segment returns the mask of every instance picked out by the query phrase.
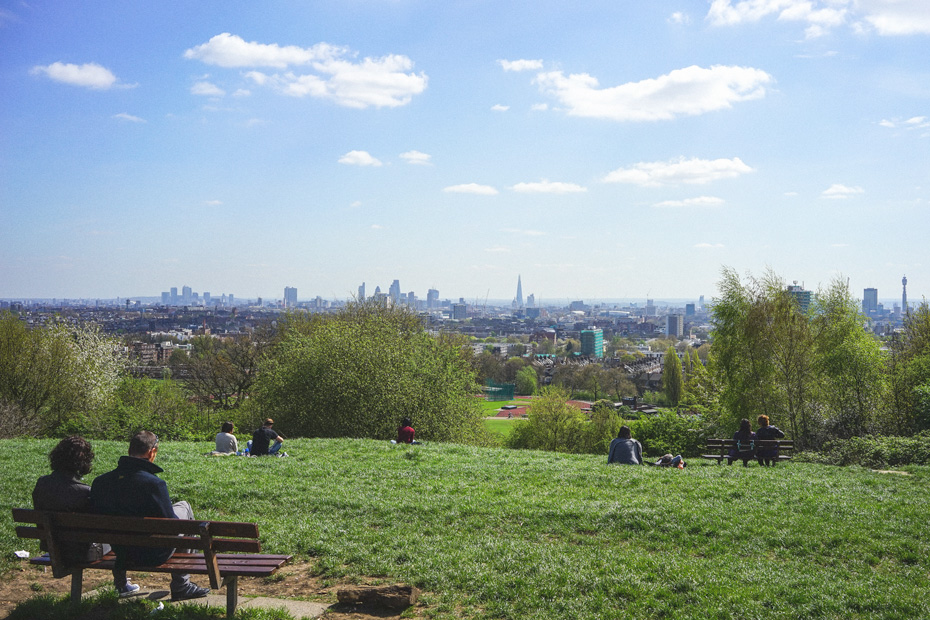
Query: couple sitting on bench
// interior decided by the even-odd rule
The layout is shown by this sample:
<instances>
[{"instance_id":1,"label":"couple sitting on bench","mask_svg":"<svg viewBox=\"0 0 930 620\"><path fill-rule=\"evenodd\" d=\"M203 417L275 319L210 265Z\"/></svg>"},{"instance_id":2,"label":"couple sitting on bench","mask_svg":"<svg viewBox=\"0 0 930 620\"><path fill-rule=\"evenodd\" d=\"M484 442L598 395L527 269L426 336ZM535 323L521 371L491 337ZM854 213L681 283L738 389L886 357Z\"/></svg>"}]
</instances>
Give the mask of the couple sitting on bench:
<instances>
[{"instance_id":1,"label":"couple sitting on bench","mask_svg":"<svg viewBox=\"0 0 930 620\"><path fill-rule=\"evenodd\" d=\"M163 471L154 461L158 451L158 439L152 432L140 431L133 436L130 442L128 455L120 458L116 469L96 477L92 487L81 482L79 478L90 472L94 453L89 443L81 437L73 436L63 439L52 451L49 456L53 473L39 479L33 492L34 509L70 512L88 512L107 515L193 519L193 513L189 504L183 501L172 504L168 494L166 483L155 475ZM127 578L127 567L161 565L175 553L176 549L114 546L118 562L113 570L114 584L121 596L129 596L141 589ZM170 589L173 602L205 597L210 590L191 583L189 574L172 573ZM109 551L99 545L70 542L65 552L69 561L76 563L98 559Z\"/></svg>"},{"instance_id":2,"label":"couple sitting on bench","mask_svg":"<svg viewBox=\"0 0 930 620\"><path fill-rule=\"evenodd\" d=\"M778 461L779 455L778 448L758 448L755 442L760 441L780 439L785 437L785 433L773 425L770 425L768 416L763 414L758 416L759 429L754 433L748 419L741 419L740 429L733 435L734 447L730 449L728 456L728 464L732 465L735 460L743 460L743 467L748 467L748 462L754 458L758 460L760 466L772 466Z\"/></svg>"}]
</instances>

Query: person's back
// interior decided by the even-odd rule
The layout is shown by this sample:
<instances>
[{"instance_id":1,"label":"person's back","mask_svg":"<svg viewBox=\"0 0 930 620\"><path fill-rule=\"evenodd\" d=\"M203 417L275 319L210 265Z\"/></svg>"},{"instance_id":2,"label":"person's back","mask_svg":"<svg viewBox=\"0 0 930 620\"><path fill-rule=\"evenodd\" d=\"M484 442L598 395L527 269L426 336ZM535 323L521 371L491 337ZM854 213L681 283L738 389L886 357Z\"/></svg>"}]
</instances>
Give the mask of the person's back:
<instances>
[{"instance_id":1,"label":"person's back","mask_svg":"<svg viewBox=\"0 0 930 620\"><path fill-rule=\"evenodd\" d=\"M642 446L637 440L632 439L630 429L626 426L622 426L618 433L618 437L613 440L610 445L608 459L608 464L619 464L642 465Z\"/></svg>"},{"instance_id":2,"label":"person's back","mask_svg":"<svg viewBox=\"0 0 930 620\"><path fill-rule=\"evenodd\" d=\"M410 418L404 418L398 428L398 432L397 443L405 443L409 444L414 443L415 430L412 427Z\"/></svg>"},{"instance_id":3,"label":"person's back","mask_svg":"<svg viewBox=\"0 0 930 620\"><path fill-rule=\"evenodd\" d=\"M273 455L277 454L281 446L283 440L276 431L272 428L273 420L269 418L264 421L263 426L254 431L249 449L251 455L256 456Z\"/></svg>"},{"instance_id":4,"label":"person's back","mask_svg":"<svg viewBox=\"0 0 930 620\"><path fill-rule=\"evenodd\" d=\"M759 425L755 435L757 441L771 440L780 439L785 437L785 433L773 425L770 425L768 416L763 414L758 416L757 421ZM778 462L779 454L778 448L773 448L766 447L757 449L756 457L760 465L773 466Z\"/></svg>"},{"instance_id":5,"label":"person's back","mask_svg":"<svg viewBox=\"0 0 930 620\"><path fill-rule=\"evenodd\" d=\"M215 440L215 448L214 452L217 454L235 454L238 450L238 445L237 438L232 433L234 427L232 422L224 422L221 428L221 432L216 435Z\"/></svg>"}]
</instances>

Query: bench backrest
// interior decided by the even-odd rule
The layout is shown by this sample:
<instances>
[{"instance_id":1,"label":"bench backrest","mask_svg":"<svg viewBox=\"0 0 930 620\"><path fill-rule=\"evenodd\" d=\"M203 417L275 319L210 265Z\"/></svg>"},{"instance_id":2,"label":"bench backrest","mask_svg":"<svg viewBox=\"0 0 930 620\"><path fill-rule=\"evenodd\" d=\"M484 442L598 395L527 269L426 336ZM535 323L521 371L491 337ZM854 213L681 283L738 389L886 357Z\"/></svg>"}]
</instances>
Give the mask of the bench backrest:
<instances>
[{"instance_id":1,"label":"bench backrest","mask_svg":"<svg viewBox=\"0 0 930 620\"><path fill-rule=\"evenodd\" d=\"M794 448L794 444L793 440L781 439L776 439L772 440L751 440L756 448L777 448L789 450ZM706 439L706 445L708 449L726 448L727 449L737 446L737 441L732 439ZM740 445L745 446L749 445L750 441L740 441Z\"/></svg>"},{"instance_id":2,"label":"bench backrest","mask_svg":"<svg viewBox=\"0 0 930 620\"><path fill-rule=\"evenodd\" d=\"M249 523L116 516L21 509L13 508L13 522L29 524L16 526L16 533L20 538L37 539L44 542L56 577L67 575L71 571L62 561L58 548L61 542L80 542L143 547L192 549L204 552L211 584L218 583L219 575L215 556L216 552L261 552L257 524Z\"/></svg>"}]
</instances>

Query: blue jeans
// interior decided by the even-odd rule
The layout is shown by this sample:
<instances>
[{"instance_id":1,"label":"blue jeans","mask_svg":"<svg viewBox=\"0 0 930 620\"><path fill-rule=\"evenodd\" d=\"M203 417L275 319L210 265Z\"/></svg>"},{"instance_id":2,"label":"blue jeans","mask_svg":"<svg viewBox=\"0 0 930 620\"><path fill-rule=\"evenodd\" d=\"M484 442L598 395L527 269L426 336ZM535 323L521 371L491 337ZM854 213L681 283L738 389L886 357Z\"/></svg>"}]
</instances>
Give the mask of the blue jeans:
<instances>
[{"instance_id":1,"label":"blue jeans","mask_svg":"<svg viewBox=\"0 0 930 620\"><path fill-rule=\"evenodd\" d=\"M277 455L284 443L281 442L276 442L270 446L268 451L268 455ZM247 441L247 450L251 455L252 440Z\"/></svg>"}]
</instances>

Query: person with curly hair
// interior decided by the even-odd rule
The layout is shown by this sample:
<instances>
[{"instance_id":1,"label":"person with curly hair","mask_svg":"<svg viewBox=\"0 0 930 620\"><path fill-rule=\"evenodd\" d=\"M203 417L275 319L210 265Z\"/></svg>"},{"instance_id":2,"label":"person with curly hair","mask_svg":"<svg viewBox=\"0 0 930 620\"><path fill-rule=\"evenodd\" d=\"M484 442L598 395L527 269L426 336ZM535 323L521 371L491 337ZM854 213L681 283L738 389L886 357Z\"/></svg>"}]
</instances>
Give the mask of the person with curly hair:
<instances>
[{"instance_id":1,"label":"person with curly hair","mask_svg":"<svg viewBox=\"0 0 930 620\"><path fill-rule=\"evenodd\" d=\"M39 478L33 491L33 505L36 510L42 510L66 512L91 512L90 503L91 487L80 480L83 476L90 473L95 455L90 443L81 436L70 436L61 440L49 453L49 457L52 473ZM98 560L109 551L109 546L94 543L62 542L60 546L62 555L66 564L80 563ZM114 582L121 597L129 596L140 590L140 585L132 584L126 576L126 570L113 570Z\"/></svg>"}]
</instances>

